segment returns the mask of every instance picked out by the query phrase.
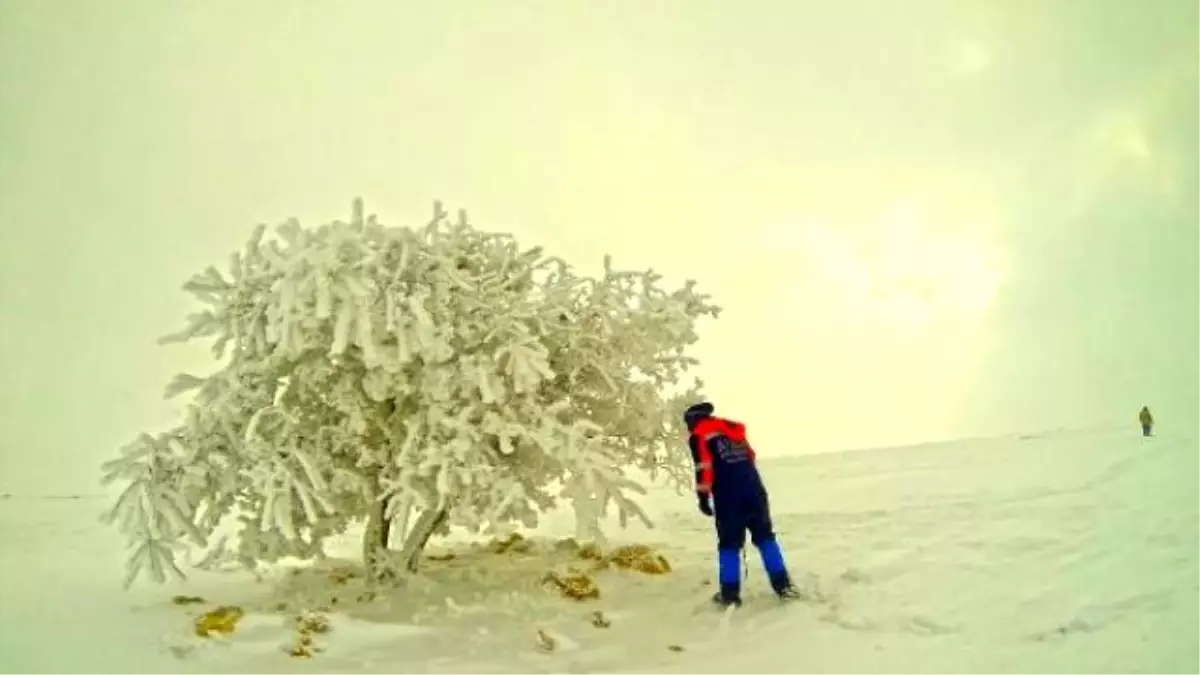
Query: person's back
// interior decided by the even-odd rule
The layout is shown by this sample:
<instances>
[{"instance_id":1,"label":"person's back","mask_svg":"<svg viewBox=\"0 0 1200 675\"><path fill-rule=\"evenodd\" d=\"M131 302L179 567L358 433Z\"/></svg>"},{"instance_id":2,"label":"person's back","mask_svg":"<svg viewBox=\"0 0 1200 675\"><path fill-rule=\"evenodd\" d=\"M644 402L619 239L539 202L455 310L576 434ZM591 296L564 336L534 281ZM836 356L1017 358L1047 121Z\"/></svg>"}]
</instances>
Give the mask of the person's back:
<instances>
[{"instance_id":1,"label":"person's back","mask_svg":"<svg viewBox=\"0 0 1200 675\"><path fill-rule=\"evenodd\" d=\"M735 494L758 494L764 489L756 465L754 452L747 439L745 426L739 422L715 417L708 417L698 421L689 439L689 445L695 460L699 463L706 463L711 467L712 475L706 482L714 496L721 495L731 497Z\"/></svg>"}]
</instances>

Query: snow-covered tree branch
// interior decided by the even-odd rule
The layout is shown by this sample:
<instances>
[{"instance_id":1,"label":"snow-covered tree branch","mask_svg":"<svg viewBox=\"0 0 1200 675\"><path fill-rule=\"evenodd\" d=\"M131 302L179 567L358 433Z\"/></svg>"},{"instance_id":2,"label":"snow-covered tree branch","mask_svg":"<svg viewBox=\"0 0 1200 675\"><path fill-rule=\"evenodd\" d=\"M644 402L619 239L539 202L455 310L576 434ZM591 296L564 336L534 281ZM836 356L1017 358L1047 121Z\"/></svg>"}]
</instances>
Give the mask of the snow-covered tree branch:
<instances>
[{"instance_id":1,"label":"snow-covered tree branch","mask_svg":"<svg viewBox=\"0 0 1200 675\"><path fill-rule=\"evenodd\" d=\"M701 384L683 379L695 362L686 351L696 341L695 320L720 311L691 284L665 291L656 273L616 271L606 257L601 277L589 278L538 249L521 249L510 236L477 231L461 212L453 223L437 204L432 220L420 229L383 227L356 202L352 219L309 229L288 221L271 236L260 225L224 274L211 266L184 285L206 307L166 341L210 340L221 369L206 377L180 375L168 387L168 396L192 393L182 425L156 437L143 435L104 468L105 480L128 485L110 515L132 542L128 581L145 571L160 581L179 571L173 555L186 538L200 546L227 515L240 521L237 556L246 564L319 554L322 541L355 520L367 519L363 556L369 565L378 548L386 548L397 521L412 570L427 539L451 525L487 532L513 521L535 526L539 512L555 507L561 498L616 508L621 518L645 518L634 497L643 490L629 475L631 469L684 482L690 472L678 413Z\"/></svg>"}]
</instances>

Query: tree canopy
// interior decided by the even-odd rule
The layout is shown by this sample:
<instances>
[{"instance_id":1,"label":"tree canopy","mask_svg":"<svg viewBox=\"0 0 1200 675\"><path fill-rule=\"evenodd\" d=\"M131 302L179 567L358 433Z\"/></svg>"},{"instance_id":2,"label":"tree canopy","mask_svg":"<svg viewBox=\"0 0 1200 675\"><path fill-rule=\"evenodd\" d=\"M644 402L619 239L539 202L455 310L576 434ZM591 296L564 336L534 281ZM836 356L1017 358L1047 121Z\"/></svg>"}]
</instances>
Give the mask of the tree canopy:
<instances>
[{"instance_id":1,"label":"tree canopy","mask_svg":"<svg viewBox=\"0 0 1200 675\"><path fill-rule=\"evenodd\" d=\"M417 229L382 226L356 202L352 219L307 229L292 219L273 232L259 225L242 251L233 254L227 275L210 266L183 286L206 307L166 341L211 340L218 369L208 376L180 375L168 386L167 396L191 395L182 423L158 434L141 434L103 468L105 481L126 484L109 515L131 541L127 584L143 573L161 582L171 575L184 576L175 556L182 545L205 547L220 522L235 518L239 527L233 552L247 567L289 556L318 556L324 539L365 518L364 555L368 565L399 521L410 569L430 535L451 526L489 532L514 522L535 527L539 513L557 506L562 498L592 500L649 523L634 497L643 491L631 469L686 482L688 467L679 412L698 395L699 380L684 378L696 361L685 352L697 341L696 320L720 311L690 283L669 291L655 272L616 271L606 256L602 276L592 279L538 248L522 249L510 235L480 232L461 214L452 222L438 204L430 223Z\"/></svg>"}]
</instances>

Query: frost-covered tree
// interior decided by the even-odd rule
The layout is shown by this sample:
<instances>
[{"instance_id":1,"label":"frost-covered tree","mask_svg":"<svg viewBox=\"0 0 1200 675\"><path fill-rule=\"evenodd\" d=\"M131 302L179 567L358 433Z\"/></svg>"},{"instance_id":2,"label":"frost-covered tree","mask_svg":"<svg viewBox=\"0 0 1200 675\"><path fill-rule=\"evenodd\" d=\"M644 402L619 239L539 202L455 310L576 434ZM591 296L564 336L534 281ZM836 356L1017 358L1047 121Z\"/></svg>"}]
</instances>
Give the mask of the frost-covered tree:
<instances>
[{"instance_id":1,"label":"frost-covered tree","mask_svg":"<svg viewBox=\"0 0 1200 675\"><path fill-rule=\"evenodd\" d=\"M238 525L235 554L247 567L289 556L318 557L324 539L364 519L363 562L378 575L383 568L379 551L402 538L401 560L413 571L429 538L453 525L488 533L514 522L535 526L539 514L566 498L593 509L615 506L623 524L630 515L650 523L632 496L645 491L630 475L632 469L685 482L689 474L678 414L701 384L680 379L695 361L684 353L696 340L695 320L720 311L688 284L664 291L655 272L616 272L605 257L603 277L589 279L537 248L524 250L508 235L481 232L468 224L464 213L453 223L437 204L432 221L419 230L381 226L356 200L352 220L307 229L290 220L270 238L264 225L255 229L243 253L234 253L227 276L211 266L184 286L208 308L191 316L187 327L164 342L211 339L219 370L207 377L179 375L167 389L168 397L193 392L181 425L157 435L141 435L104 467L105 481L127 484L107 519L120 525L131 542L127 584L143 573L163 582L170 573L183 577L174 555L187 543L204 548L219 523L233 518ZM209 554L223 551L224 539Z\"/></svg>"}]
</instances>

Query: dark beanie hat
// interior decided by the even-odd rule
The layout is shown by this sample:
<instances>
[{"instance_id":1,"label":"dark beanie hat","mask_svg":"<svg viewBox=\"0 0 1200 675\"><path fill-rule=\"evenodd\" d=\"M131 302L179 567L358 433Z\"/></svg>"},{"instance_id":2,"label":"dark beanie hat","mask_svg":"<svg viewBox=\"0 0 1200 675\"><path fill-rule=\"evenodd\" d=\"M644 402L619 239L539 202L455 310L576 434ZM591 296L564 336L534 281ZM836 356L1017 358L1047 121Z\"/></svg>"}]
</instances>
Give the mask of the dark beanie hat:
<instances>
[{"instance_id":1,"label":"dark beanie hat","mask_svg":"<svg viewBox=\"0 0 1200 675\"><path fill-rule=\"evenodd\" d=\"M711 416L715 409L713 404L708 402L701 402L692 405L687 408L683 415L683 420L689 429L695 425L700 420Z\"/></svg>"}]
</instances>

